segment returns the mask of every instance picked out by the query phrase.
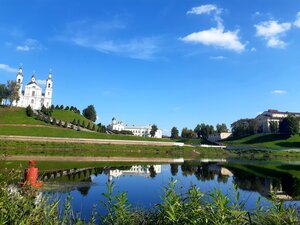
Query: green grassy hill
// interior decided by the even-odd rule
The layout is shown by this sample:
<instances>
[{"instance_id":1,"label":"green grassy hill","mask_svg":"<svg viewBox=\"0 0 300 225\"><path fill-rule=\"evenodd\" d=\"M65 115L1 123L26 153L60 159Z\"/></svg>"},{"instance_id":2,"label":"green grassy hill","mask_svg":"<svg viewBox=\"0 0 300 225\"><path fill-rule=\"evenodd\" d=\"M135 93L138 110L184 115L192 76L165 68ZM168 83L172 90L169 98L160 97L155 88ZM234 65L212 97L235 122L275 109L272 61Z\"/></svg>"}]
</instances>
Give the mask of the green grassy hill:
<instances>
[{"instance_id":1,"label":"green grassy hill","mask_svg":"<svg viewBox=\"0 0 300 225\"><path fill-rule=\"evenodd\" d=\"M284 137L279 134L255 134L257 135L253 135L241 138L231 139L225 140L221 142L225 144L226 145L242 145L255 146L273 148L300 148L300 134L297 134L292 136L288 138Z\"/></svg>"},{"instance_id":2,"label":"green grassy hill","mask_svg":"<svg viewBox=\"0 0 300 225\"><path fill-rule=\"evenodd\" d=\"M8 135L29 136L52 137L84 138L103 139L126 140L154 141L172 141L168 139L150 138L141 137L130 135L115 135L103 133L93 132L87 132L68 129L60 127L55 125L51 125L42 121L37 120L32 117L28 117L24 108L6 108L0 107L0 135ZM86 124L90 121L85 118L81 115L76 113L64 110L54 110L53 117L66 121L72 122L74 119L78 119L82 122L84 120ZM43 125L48 127L40 127L35 125Z\"/></svg>"},{"instance_id":3,"label":"green grassy hill","mask_svg":"<svg viewBox=\"0 0 300 225\"><path fill-rule=\"evenodd\" d=\"M66 121L71 123L75 118L76 122L78 120L80 120L81 124L84 121L86 125L90 122L91 123L93 122L87 119L83 116L72 111L66 110L59 110L55 109L54 111L53 109L52 117L53 117L60 120Z\"/></svg>"},{"instance_id":4,"label":"green grassy hill","mask_svg":"<svg viewBox=\"0 0 300 225\"><path fill-rule=\"evenodd\" d=\"M26 114L25 108L6 108L0 107L0 124L21 124L40 125L49 125L41 121L37 120L32 117L28 117Z\"/></svg>"}]
</instances>

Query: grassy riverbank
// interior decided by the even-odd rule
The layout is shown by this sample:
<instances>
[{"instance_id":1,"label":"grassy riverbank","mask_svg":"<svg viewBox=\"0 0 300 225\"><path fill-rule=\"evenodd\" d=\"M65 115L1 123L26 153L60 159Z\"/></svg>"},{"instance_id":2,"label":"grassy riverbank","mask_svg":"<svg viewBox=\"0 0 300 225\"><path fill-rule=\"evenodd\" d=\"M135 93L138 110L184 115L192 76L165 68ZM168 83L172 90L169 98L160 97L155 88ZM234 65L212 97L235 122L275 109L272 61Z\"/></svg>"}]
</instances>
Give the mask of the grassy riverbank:
<instances>
[{"instance_id":1,"label":"grassy riverbank","mask_svg":"<svg viewBox=\"0 0 300 225\"><path fill-rule=\"evenodd\" d=\"M255 146L267 148L300 148L300 134L297 134L290 137L286 137L279 134L255 134L257 135L253 135L241 138L230 138L221 142L226 145L249 146Z\"/></svg>"}]
</instances>

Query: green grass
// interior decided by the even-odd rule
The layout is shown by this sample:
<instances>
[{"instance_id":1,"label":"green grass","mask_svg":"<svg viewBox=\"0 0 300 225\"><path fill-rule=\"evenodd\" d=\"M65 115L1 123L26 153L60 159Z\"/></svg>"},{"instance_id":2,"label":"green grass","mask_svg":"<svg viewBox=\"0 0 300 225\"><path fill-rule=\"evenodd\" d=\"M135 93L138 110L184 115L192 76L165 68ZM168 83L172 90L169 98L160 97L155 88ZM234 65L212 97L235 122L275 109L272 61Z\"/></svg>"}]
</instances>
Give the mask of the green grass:
<instances>
[{"instance_id":1,"label":"green grass","mask_svg":"<svg viewBox=\"0 0 300 225\"><path fill-rule=\"evenodd\" d=\"M21 124L40 125L47 125L47 124L41 121L37 120L32 117L28 117L26 114L25 108L6 108L0 107L0 124ZM0 127L1 130L3 128L1 127Z\"/></svg>"},{"instance_id":2,"label":"green grass","mask_svg":"<svg viewBox=\"0 0 300 225\"><path fill-rule=\"evenodd\" d=\"M148 141L152 141L169 142L172 141L168 139L154 138L149 138L130 135L115 135L103 133L78 131L77 130L67 129L56 126L44 127L31 127L9 126L2 126L0 129L0 135L8 135L27 136L48 137L52 137L75 138L79 138L102 139L125 140Z\"/></svg>"},{"instance_id":3,"label":"green grass","mask_svg":"<svg viewBox=\"0 0 300 225\"><path fill-rule=\"evenodd\" d=\"M192 145L196 145L205 144L211 145L212 143L204 139L200 138L194 139L190 139L181 138L173 140L177 142L182 142L186 144Z\"/></svg>"},{"instance_id":4,"label":"green grass","mask_svg":"<svg viewBox=\"0 0 300 225\"><path fill-rule=\"evenodd\" d=\"M75 118L76 122L79 120L80 120L81 125L84 120L85 124L86 126L89 122L90 123L92 124L93 122L87 119L83 116L80 114L67 110L61 110L55 109L54 111L53 109L52 117L54 117L56 119L69 122L71 123Z\"/></svg>"},{"instance_id":5,"label":"green grass","mask_svg":"<svg viewBox=\"0 0 300 225\"><path fill-rule=\"evenodd\" d=\"M112 156L121 157L151 157L173 158L184 157L188 158L207 157L221 157L232 156L234 154L222 149L206 148L195 147L195 148L190 147L166 146L145 146L113 145L82 144L74 143L37 142L11 141L2 141L0 144L0 155L31 155L54 156L103 156L114 157Z\"/></svg>"},{"instance_id":6,"label":"green grass","mask_svg":"<svg viewBox=\"0 0 300 225\"><path fill-rule=\"evenodd\" d=\"M231 139L225 140L221 142L227 145L243 145L254 146L270 148L300 148L300 134L297 134L292 136L288 138L284 137L279 134L255 134L257 135L253 135L241 138Z\"/></svg>"}]
</instances>

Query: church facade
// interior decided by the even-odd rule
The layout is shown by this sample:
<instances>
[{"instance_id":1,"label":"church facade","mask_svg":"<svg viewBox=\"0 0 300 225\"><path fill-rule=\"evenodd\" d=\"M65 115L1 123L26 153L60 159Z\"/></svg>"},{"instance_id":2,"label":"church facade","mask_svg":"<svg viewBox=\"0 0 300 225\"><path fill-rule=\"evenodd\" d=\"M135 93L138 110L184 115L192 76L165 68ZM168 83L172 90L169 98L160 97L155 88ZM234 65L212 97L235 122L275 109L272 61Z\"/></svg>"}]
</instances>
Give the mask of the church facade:
<instances>
[{"instance_id":1,"label":"church facade","mask_svg":"<svg viewBox=\"0 0 300 225\"><path fill-rule=\"evenodd\" d=\"M35 75L32 75L30 82L25 85L24 90L23 89L23 76L22 67L20 67L18 73L16 77L16 81L19 85L19 100L13 102L13 106L22 107L26 108L29 104L33 110L39 110L41 109L43 105L47 108L51 107L52 101L52 87L53 83L52 78L52 74L50 70L48 77L46 81L46 86L44 92L43 91L41 87L36 83L36 80Z\"/></svg>"}]
</instances>

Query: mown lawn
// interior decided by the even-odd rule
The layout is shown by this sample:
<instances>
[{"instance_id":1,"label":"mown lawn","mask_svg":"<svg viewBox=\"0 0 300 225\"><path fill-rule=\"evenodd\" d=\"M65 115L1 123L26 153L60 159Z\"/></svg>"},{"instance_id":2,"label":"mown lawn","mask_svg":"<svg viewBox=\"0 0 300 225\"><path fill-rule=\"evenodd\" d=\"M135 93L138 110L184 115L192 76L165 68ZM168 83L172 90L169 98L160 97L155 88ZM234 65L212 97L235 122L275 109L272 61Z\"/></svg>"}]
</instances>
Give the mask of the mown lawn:
<instances>
[{"instance_id":1,"label":"mown lawn","mask_svg":"<svg viewBox=\"0 0 300 225\"><path fill-rule=\"evenodd\" d=\"M26 114L25 108L10 108L4 107L6 108L0 107L0 124L21 124L40 125L49 125L44 122L37 120L32 117L28 117ZM0 127L0 131L2 128L3 127Z\"/></svg>"},{"instance_id":2,"label":"mown lawn","mask_svg":"<svg viewBox=\"0 0 300 225\"><path fill-rule=\"evenodd\" d=\"M92 124L93 122L87 119L83 116L74 112L67 110L59 110L55 109L54 111L53 109L52 117L55 117L53 118L65 121L72 123L75 118L76 121L80 120L81 125L84 120L86 126L89 122L90 123Z\"/></svg>"},{"instance_id":3,"label":"mown lawn","mask_svg":"<svg viewBox=\"0 0 300 225\"><path fill-rule=\"evenodd\" d=\"M170 139L156 138L151 138L141 137L130 135L115 135L103 133L95 132L88 132L80 131L69 129L62 128L57 126L43 127L32 127L10 126L3 126L1 127L0 128L0 135L7 135L28 136L49 137L53 137L76 138L80 138L103 139L125 140L148 141L157 141L166 142L171 141Z\"/></svg>"},{"instance_id":4,"label":"mown lawn","mask_svg":"<svg viewBox=\"0 0 300 225\"><path fill-rule=\"evenodd\" d=\"M227 145L242 145L255 146L271 148L300 148L300 134L297 134L287 138L279 134L255 134L257 135L253 135L241 138L225 140L221 142Z\"/></svg>"}]
</instances>

